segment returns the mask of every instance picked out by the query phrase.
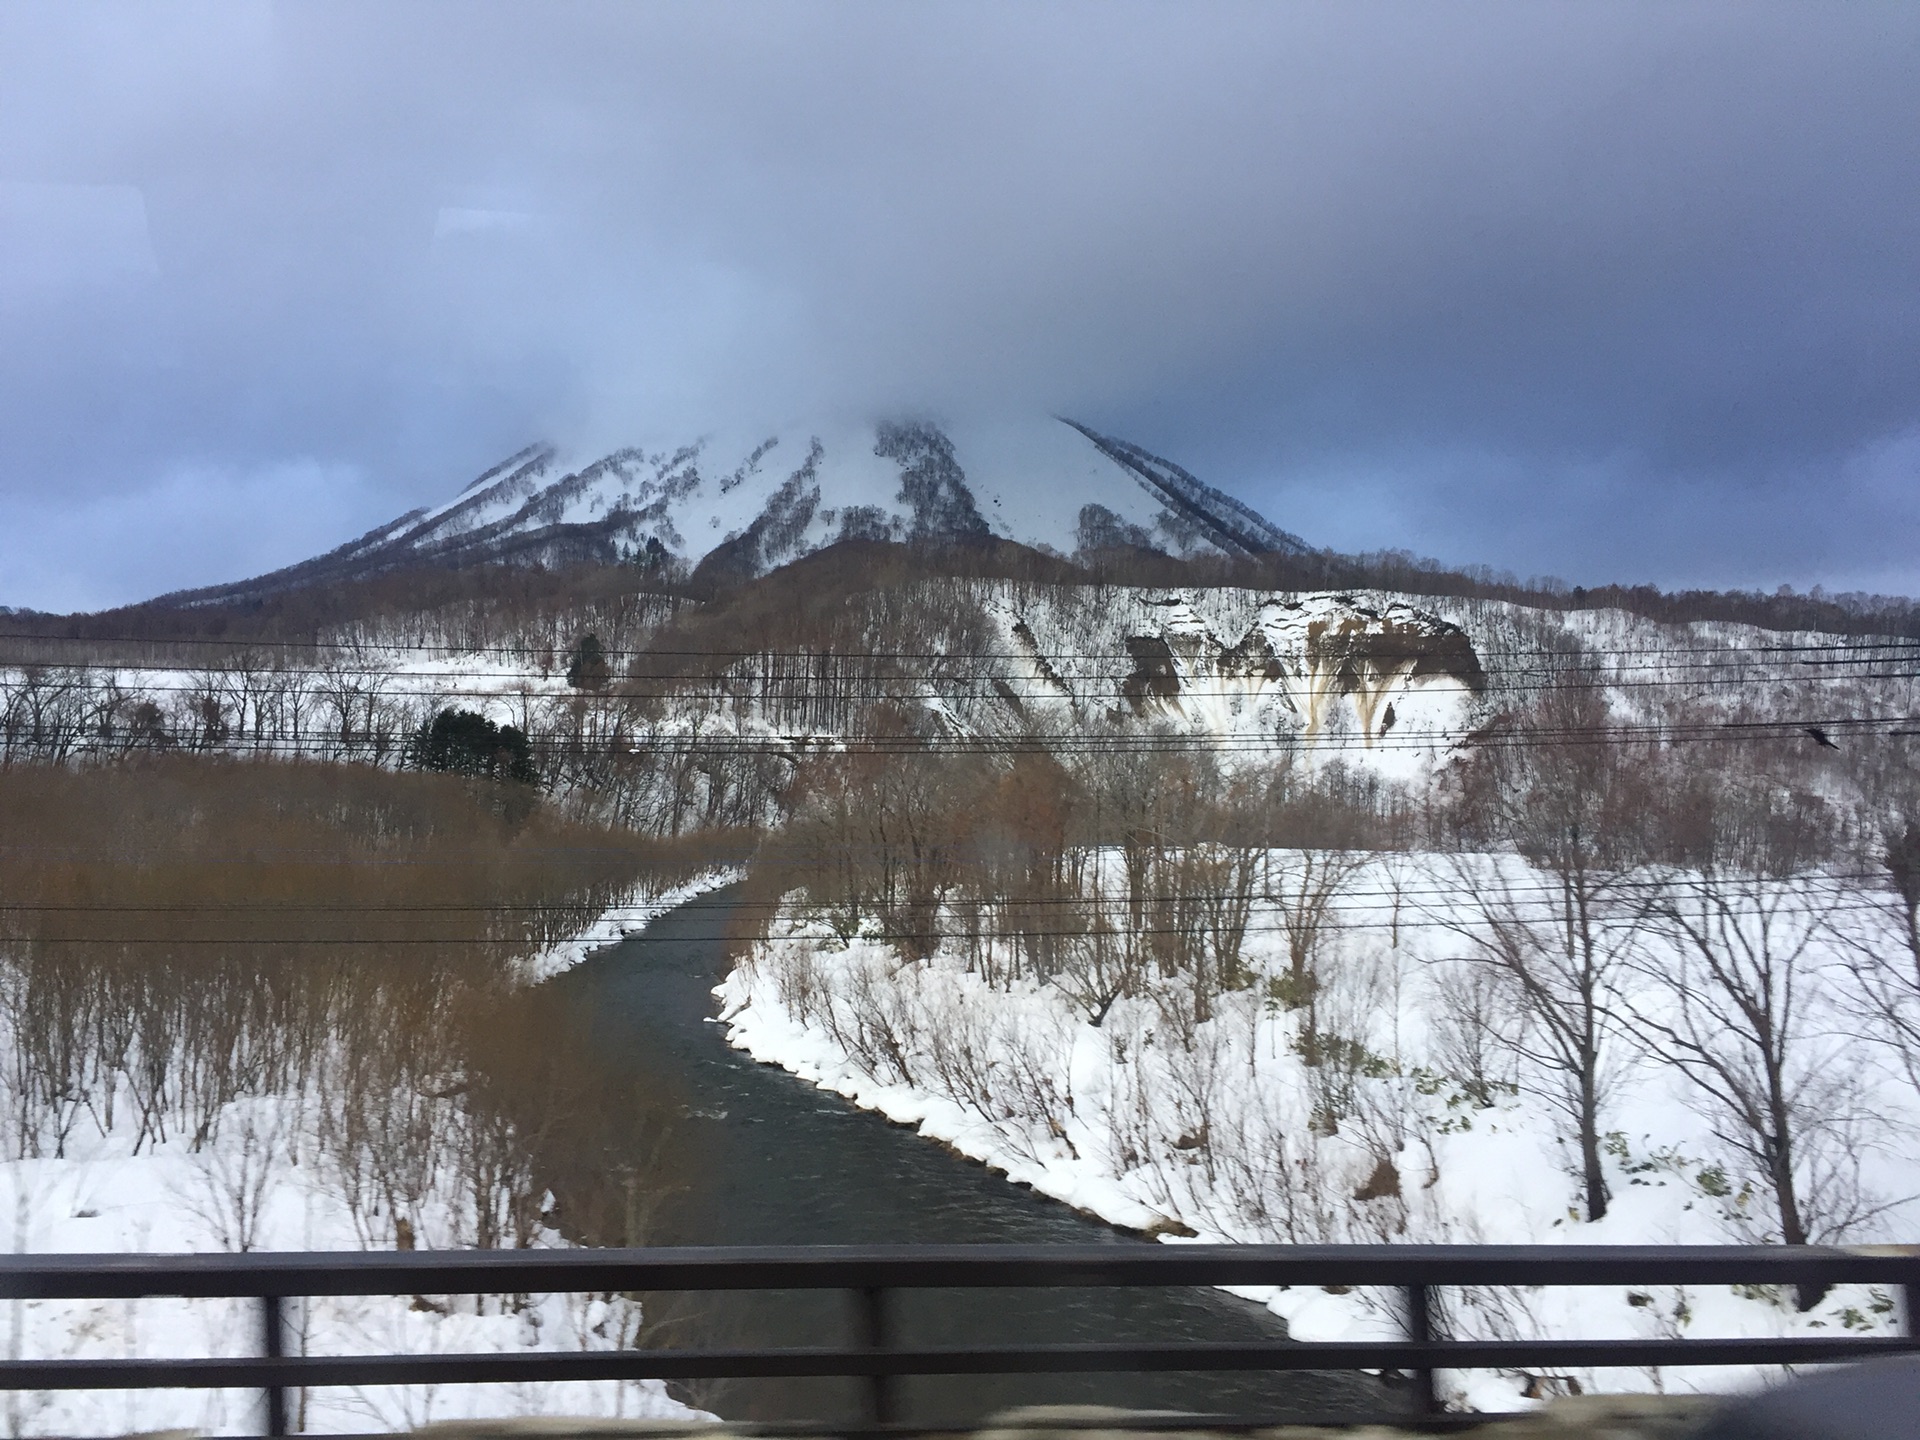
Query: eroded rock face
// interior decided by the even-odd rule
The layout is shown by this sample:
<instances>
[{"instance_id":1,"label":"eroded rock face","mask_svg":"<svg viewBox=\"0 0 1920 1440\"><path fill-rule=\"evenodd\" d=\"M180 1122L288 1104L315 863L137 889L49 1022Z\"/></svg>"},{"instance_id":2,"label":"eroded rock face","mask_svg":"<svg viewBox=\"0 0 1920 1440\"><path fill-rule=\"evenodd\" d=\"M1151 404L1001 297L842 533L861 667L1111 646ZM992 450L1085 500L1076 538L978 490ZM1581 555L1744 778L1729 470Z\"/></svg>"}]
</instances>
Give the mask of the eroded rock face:
<instances>
[{"instance_id":1,"label":"eroded rock face","mask_svg":"<svg viewBox=\"0 0 1920 1440\"><path fill-rule=\"evenodd\" d=\"M1124 642L1135 668L1121 681L1121 691L1136 715L1145 716L1158 706L1177 707L1183 692L1180 669L1168 641L1162 636L1128 636Z\"/></svg>"},{"instance_id":2,"label":"eroded rock face","mask_svg":"<svg viewBox=\"0 0 1920 1440\"><path fill-rule=\"evenodd\" d=\"M1146 597L1140 605L1145 624L1123 638L1134 667L1119 684L1121 697L1137 719L1234 732L1292 733L1304 740L1333 739L1365 746L1391 739L1397 748L1425 737L1436 744L1462 724L1486 680L1470 637L1458 627L1402 603L1373 607L1346 595L1259 600L1244 631L1225 639L1180 595Z\"/></svg>"}]
</instances>

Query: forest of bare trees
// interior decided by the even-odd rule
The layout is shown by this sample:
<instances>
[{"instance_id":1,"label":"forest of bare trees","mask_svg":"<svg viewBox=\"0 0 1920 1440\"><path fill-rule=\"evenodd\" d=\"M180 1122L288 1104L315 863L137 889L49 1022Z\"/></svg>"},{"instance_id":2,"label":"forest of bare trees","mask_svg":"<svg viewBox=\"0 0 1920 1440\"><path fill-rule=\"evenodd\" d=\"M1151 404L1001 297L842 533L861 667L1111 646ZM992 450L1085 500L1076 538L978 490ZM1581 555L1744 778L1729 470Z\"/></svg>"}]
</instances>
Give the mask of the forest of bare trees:
<instances>
[{"instance_id":1,"label":"forest of bare trees","mask_svg":"<svg viewBox=\"0 0 1920 1440\"><path fill-rule=\"evenodd\" d=\"M290 1163L324 1166L367 1245L527 1245L544 1223L547 1151L559 1148L575 1162L613 1112L590 1093L600 1081L551 1010L516 982L516 962L578 932L607 906L644 888L664 888L739 850L724 834L675 844L564 820L544 807L502 807L495 783L346 766L161 757L109 768L0 770L0 1001L6 1069L0 1075L0 1143L7 1158L64 1156L77 1133L126 1136L133 1152L173 1140L205 1159L198 1203L214 1234L232 1249L252 1248L266 1195Z\"/></svg>"}]
</instances>

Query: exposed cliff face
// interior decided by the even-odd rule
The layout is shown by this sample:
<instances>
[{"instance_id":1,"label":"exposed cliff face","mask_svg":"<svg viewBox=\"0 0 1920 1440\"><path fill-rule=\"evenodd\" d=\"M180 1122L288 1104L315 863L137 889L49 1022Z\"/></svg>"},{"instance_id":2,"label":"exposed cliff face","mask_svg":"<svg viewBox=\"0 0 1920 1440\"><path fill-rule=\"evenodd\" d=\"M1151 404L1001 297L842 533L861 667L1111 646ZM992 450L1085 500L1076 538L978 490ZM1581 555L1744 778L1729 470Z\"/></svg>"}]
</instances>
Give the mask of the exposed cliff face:
<instances>
[{"instance_id":1,"label":"exposed cliff face","mask_svg":"<svg viewBox=\"0 0 1920 1440\"><path fill-rule=\"evenodd\" d=\"M1411 701L1430 692L1462 697L1480 694L1485 689L1485 676L1467 634L1458 628L1404 604L1393 604L1380 611L1361 606L1344 596L1330 602L1295 601L1268 608L1260 628L1278 645L1295 647L1297 656L1281 661L1282 680L1310 735L1336 721L1341 702L1351 702L1361 736L1383 739L1400 719L1392 700Z\"/></svg>"},{"instance_id":2,"label":"exposed cliff face","mask_svg":"<svg viewBox=\"0 0 1920 1440\"><path fill-rule=\"evenodd\" d=\"M1246 592L1155 593L1118 591L1108 622L1112 657L1125 656L1121 673L1104 675L1083 656L1048 652L1048 618L1034 613L1013 621L1014 654L1031 654L1026 666L1033 681L1044 674L1050 685L1027 687L1028 701L1053 695L1082 715L1102 707L1114 722L1298 744L1304 752L1362 758L1395 771L1429 763L1471 724L1487 682L1469 634L1457 626L1405 603L1370 604L1349 596L1260 597Z\"/></svg>"}]
</instances>

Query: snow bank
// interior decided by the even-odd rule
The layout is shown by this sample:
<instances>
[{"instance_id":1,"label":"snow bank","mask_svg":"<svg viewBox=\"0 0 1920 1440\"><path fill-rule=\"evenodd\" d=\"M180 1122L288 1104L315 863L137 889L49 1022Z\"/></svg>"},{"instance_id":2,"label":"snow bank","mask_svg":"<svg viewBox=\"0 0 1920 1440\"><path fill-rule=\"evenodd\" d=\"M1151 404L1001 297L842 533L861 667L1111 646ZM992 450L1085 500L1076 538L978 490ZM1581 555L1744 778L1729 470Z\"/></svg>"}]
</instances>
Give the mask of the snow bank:
<instances>
[{"instance_id":1,"label":"snow bank","mask_svg":"<svg viewBox=\"0 0 1920 1440\"><path fill-rule=\"evenodd\" d=\"M1612 1207L1600 1222L1582 1220L1579 1161L1549 1100L1525 1079L1478 1097L1436 1063L1437 976L1460 947L1442 857L1381 858L1348 887L1355 899L1316 1003L1322 1032L1352 1039L1357 1049L1310 1064L1304 1016L1271 998L1288 961L1272 903L1257 904L1245 943L1252 982L1196 1019L1177 978L1156 977L1147 993L1117 1000L1095 1026L1060 982L988 987L956 941L911 964L874 936L844 937L793 910L717 990L732 1044L1076 1207L1128 1228L1219 1242L1719 1244L1755 1238L1765 1230L1765 1200L1728 1179L1727 1148L1684 1078L1643 1055L1627 1063L1606 1116L1605 1166ZM1456 1334L1491 1337L1779 1336L1833 1330L1898 1333L1893 1297L1870 1287L1837 1288L1808 1314L1769 1288L1660 1287L1607 1291L1522 1289L1445 1293L1445 1321ZM1312 1288L1256 1291L1304 1341L1397 1336L1393 1296ZM1860 1159L1865 1191L1896 1199L1920 1191L1920 1166L1909 1142L1914 1104L1889 1078L1872 1100L1895 1124ZM1671 1369L1571 1376L1584 1389L1723 1389L1761 1380L1757 1370ZM1455 1404L1512 1409L1533 1378L1457 1372L1445 1379ZM1853 1238L1875 1240L1910 1230L1914 1207L1900 1203ZM1530 1386L1551 1395L1563 1377ZM1493 870L1518 861L1483 857Z\"/></svg>"},{"instance_id":2,"label":"snow bank","mask_svg":"<svg viewBox=\"0 0 1920 1440\"><path fill-rule=\"evenodd\" d=\"M573 968L595 953L618 944L644 930L656 918L705 893L739 881L746 873L740 867L718 867L678 886L656 891L643 890L636 897L607 909L582 932L523 961L517 969L517 976L525 984L536 984Z\"/></svg>"}]
</instances>

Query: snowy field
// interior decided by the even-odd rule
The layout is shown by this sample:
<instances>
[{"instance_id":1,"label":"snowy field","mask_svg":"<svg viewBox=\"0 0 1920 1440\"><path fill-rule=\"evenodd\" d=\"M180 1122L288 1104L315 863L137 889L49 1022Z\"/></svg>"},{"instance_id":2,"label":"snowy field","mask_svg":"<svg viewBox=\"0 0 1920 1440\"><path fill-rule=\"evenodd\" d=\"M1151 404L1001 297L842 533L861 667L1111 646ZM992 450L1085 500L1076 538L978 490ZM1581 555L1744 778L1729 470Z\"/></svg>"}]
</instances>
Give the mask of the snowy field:
<instances>
[{"instance_id":1,"label":"snowy field","mask_svg":"<svg viewBox=\"0 0 1920 1440\"><path fill-rule=\"evenodd\" d=\"M950 939L927 961L910 963L872 936L844 936L792 909L718 990L733 1044L1093 1215L1167 1237L1236 1242L1719 1244L1779 1239L1776 1207L1738 1126L1702 1086L1713 1077L1656 1053L1657 1026L1685 1026L1671 982L1692 975L1696 960L1651 926L1616 935L1604 974L1608 1021L1600 1063L1599 1147L1610 1204L1603 1219L1588 1222L1564 1075L1539 1060L1552 1047L1491 983L1489 920L1508 912L1467 895L1512 897L1522 920L1552 927L1554 899L1516 857L1371 857L1346 874L1312 947L1320 984L1307 1005L1289 993L1289 908L1309 856L1275 851L1246 925L1237 982L1197 1016L1187 976L1145 975L1134 995L1102 995L1083 970L1009 979L1011 957L998 956L997 984L982 980L983 956ZM1903 952L1877 898L1813 882L1760 895L1745 940L1768 947L1775 980L1794 988L1788 1086L1799 1130L1797 1186L1816 1241L1911 1238L1920 1176L1914 1097L1896 1057L1865 1043L1850 959ZM1790 1291L1651 1287L1641 1291L1519 1290L1447 1293L1445 1322L1456 1335L1495 1338L1896 1333L1894 1297L1866 1286L1835 1289L1803 1314ZM1310 1289L1257 1292L1304 1341L1396 1337L1391 1297ZM1671 1370L1573 1375L1583 1389L1722 1389L1759 1382L1754 1371ZM1490 1409L1513 1407L1530 1377L1456 1373L1445 1378L1454 1402Z\"/></svg>"},{"instance_id":2,"label":"snowy field","mask_svg":"<svg viewBox=\"0 0 1920 1440\"><path fill-rule=\"evenodd\" d=\"M62 1159L14 1160L0 1167L0 1200L8 1203L15 1252L197 1252L235 1248L236 1188L254 1183L257 1213L246 1216L254 1250L354 1250L366 1247L328 1177L300 1148L298 1105L239 1101L248 1113L223 1116L221 1138L197 1154L180 1137L132 1155L124 1136L83 1136ZM288 1306L289 1347L303 1353L476 1353L625 1348L639 1328L637 1307L620 1297L535 1296L525 1309L503 1313L498 1300L461 1297L323 1297ZM9 1301L4 1318L8 1358L126 1358L258 1355L261 1334L258 1307L251 1301L147 1299L134 1301ZM339 1388L295 1392L289 1417L298 1428L326 1433L391 1432L438 1420L547 1414L679 1418L693 1414L651 1382ZM8 1433L23 1435L108 1434L180 1428L212 1434L260 1434L265 1422L259 1391L12 1392L2 1400ZM261 1150L246 1156L244 1134ZM544 1243L565 1243L549 1230Z\"/></svg>"}]
</instances>

